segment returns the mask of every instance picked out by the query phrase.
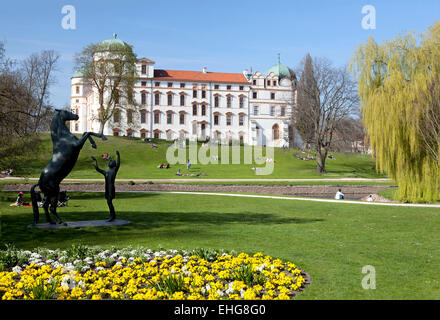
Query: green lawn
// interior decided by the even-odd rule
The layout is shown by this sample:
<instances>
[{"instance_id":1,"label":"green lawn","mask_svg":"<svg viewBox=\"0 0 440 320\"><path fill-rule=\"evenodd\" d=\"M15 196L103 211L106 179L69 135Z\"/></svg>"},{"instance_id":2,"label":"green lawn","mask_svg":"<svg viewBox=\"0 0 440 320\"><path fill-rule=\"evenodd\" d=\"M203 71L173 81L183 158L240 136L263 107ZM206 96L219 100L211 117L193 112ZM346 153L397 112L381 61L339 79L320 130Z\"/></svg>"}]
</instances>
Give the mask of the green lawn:
<instances>
[{"instance_id":1,"label":"green lawn","mask_svg":"<svg viewBox=\"0 0 440 320\"><path fill-rule=\"evenodd\" d=\"M155 149L151 148L151 144L146 143L137 138L117 137L108 137L107 142L95 138L98 148L92 149L90 143L86 143L80 154L77 164L68 178L102 178L102 176L94 170L91 156L95 156L98 160L101 167L106 167L108 163L100 158L103 153L110 153L113 157L118 149L121 154L121 168L118 174L118 178L133 179L140 179L181 178L175 175L178 169L183 173L207 173L207 176L201 176L200 181L204 178L231 178L235 179L242 178L276 179L285 178L351 178L355 177L366 178L384 178L384 176L376 173L374 160L368 155L361 154L341 153L335 154L336 160L327 160L327 174L320 174L315 172L317 162L300 160L293 156L299 151L293 150L284 150L276 148L273 157L275 161L273 174L267 175L256 175L252 167L264 167L264 165L252 164L244 164L242 155L240 164L210 164L204 165L198 164L192 159L192 166L189 172L184 164L178 164L169 169L158 169L157 166L161 163L166 162L166 153L169 142L163 141L154 141L159 147ZM48 134L43 134L43 143L38 153L36 150L36 160L26 161L15 168L16 174L31 177L38 177L44 167L50 159L52 154L52 144ZM222 157L219 153L219 163ZM240 151L243 155L243 146Z\"/></svg>"},{"instance_id":2,"label":"green lawn","mask_svg":"<svg viewBox=\"0 0 440 320\"><path fill-rule=\"evenodd\" d=\"M1 243L13 243L19 248L33 248L38 246L50 248L66 248L79 243L94 246L144 246L154 249L161 247L169 249L191 249L199 247L242 251L252 253L260 251L271 256L293 261L310 274L313 283L296 299L440 299L440 245L438 236L440 213L439 208L419 208L308 202L301 201L192 195L129 193L119 193L114 203L119 218L131 220L127 226L49 230L30 229L26 226L32 222L32 208L17 208L7 206L15 200L16 193L1 192L0 197ZM71 193L70 207L58 209L61 216L65 221L104 219L108 216L105 200L102 193ZM376 268L376 290L364 290L360 284L364 276L361 271L367 264Z\"/></svg>"}]
</instances>

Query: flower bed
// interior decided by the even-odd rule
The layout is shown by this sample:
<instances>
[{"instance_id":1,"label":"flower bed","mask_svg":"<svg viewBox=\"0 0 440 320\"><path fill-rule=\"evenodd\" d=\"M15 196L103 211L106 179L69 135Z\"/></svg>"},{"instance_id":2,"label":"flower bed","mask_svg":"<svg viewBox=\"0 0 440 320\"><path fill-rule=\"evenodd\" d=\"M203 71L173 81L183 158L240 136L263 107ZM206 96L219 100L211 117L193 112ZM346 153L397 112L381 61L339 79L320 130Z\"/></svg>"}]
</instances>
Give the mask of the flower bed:
<instances>
[{"instance_id":1,"label":"flower bed","mask_svg":"<svg viewBox=\"0 0 440 320\"><path fill-rule=\"evenodd\" d=\"M64 251L60 250L37 249L32 252L9 248L0 254L0 295L2 299L177 299L199 300L206 299L291 299L306 286L306 274L293 263L280 260L258 253L251 255L240 253L199 249L191 251L136 249L127 248L121 250L114 248L107 250L86 247L79 245Z\"/></svg>"}]
</instances>

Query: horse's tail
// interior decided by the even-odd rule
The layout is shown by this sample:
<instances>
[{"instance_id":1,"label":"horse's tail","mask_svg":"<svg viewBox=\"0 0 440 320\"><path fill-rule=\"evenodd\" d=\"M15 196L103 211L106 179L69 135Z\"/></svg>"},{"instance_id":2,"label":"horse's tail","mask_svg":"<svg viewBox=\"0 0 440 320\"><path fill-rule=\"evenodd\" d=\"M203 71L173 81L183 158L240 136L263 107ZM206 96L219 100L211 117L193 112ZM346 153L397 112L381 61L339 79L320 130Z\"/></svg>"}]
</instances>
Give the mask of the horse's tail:
<instances>
[{"instance_id":1,"label":"horse's tail","mask_svg":"<svg viewBox=\"0 0 440 320\"><path fill-rule=\"evenodd\" d=\"M35 187L39 185L39 183L36 184L32 186L30 191L31 195L32 204L34 220L34 225L38 223L39 219L39 211L37 199L35 191Z\"/></svg>"}]
</instances>

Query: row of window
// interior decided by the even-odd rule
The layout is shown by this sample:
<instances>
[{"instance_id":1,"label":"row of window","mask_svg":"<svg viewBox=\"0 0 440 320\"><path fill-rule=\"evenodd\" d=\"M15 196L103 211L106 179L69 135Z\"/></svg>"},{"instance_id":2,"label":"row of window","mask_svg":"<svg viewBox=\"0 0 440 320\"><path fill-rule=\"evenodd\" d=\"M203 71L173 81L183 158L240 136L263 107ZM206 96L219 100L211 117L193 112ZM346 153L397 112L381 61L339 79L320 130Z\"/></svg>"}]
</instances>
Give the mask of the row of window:
<instances>
[{"instance_id":1,"label":"row of window","mask_svg":"<svg viewBox=\"0 0 440 320\"><path fill-rule=\"evenodd\" d=\"M265 80L266 82L266 86L277 86L277 82L278 84L277 80ZM253 81L253 85L257 85L257 80L254 79Z\"/></svg>"},{"instance_id":2,"label":"row of window","mask_svg":"<svg viewBox=\"0 0 440 320\"><path fill-rule=\"evenodd\" d=\"M173 112L169 110L166 114L166 124L173 124ZM153 118L154 124L160 124L160 111L154 111L153 114ZM134 110L127 110L127 123L133 123ZM186 112L182 110L179 114L179 125L185 125L185 116ZM115 111L113 115L113 123L120 123L120 111ZM143 111L140 114L140 120L142 124L146 123L147 112ZM238 122L239 126L244 126L244 119L245 115L239 113L238 118ZM232 114L226 114L226 125L231 127L232 123ZM214 125L219 125L220 114L216 113L213 118L214 118ZM194 109L193 114L194 116Z\"/></svg>"},{"instance_id":3,"label":"row of window","mask_svg":"<svg viewBox=\"0 0 440 320\"><path fill-rule=\"evenodd\" d=\"M274 124L272 127L272 137L273 141L278 141L280 138L280 130L278 124ZM171 130L166 130L166 140L174 140L174 132ZM157 139L162 138L162 131L157 129L153 131L153 137ZM223 134L221 132L216 130L214 133L214 139L219 140ZM186 131L183 130L179 132L179 138L183 141L186 137ZM140 136L145 139L148 131L144 129L140 130ZM197 135L197 123L194 122L192 130L193 135ZM121 135L121 130L117 129L113 129L113 136L117 136ZM128 128L127 132L127 136L131 137L134 136L134 130ZM206 128L204 122L201 125L201 135L204 136ZM244 139L244 132L239 132L240 143L243 143ZM228 139L231 139L230 134Z\"/></svg>"},{"instance_id":4,"label":"row of window","mask_svg":"<svg viewBox=\"0 0 440 320\"><path fill-rule=\"evenodd\" d=\"M161 139L162 137L162 131L158 130L154 130L153 133L153 137L156 139ZM166 130L166 139L169 140L174 140L174 133L172 130L168 130L167 132ZM180 131L179 133L179 137L181 140L185 140L187 136L187 132L185 131ZM220 139L222 135L220 131L214 131L214 137L215 141ZM133 137L135 133L133 129L128 129L125 134L129 137ZM113 136L118 136L122 135L122 134L121 130L117 129L113 129ZM148 134L148 130L141 130L140 133L141 138L146 138ZM240 143L244 143L244 133L240 132L239 137ZM206 134L205 133L202 128L202 135ZM229 135L229 140L231 140L231 138ZM194 132L194 127L193 130ZM197 133L192 133L195 134Z\"/></svg>"},{"instance_id":5,"label":"row of window","mask_svg":"<svg viewBox=\"0 0 440 320\"><path fill-rule=\"evenodd\" d=\"M280 109L280 116L282 117L286 116L286 107L282 106ZM253 114L254 116L258 116L259 114L259 106L254 106L253 109ZM270 106L270 116L275 116L275 111L276 107L274 106Z\"/></svg>"}]
</instances>

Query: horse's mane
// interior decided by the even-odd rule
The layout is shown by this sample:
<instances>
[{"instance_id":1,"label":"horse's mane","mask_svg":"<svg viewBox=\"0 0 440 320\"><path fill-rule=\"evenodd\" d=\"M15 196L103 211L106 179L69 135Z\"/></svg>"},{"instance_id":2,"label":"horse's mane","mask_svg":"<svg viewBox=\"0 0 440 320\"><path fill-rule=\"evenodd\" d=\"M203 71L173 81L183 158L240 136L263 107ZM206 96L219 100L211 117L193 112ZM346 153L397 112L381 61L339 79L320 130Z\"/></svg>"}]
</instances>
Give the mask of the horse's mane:
<instances>
[{"instance_id":1,"label":"horse's mane","mask_svg":"<svg viewBox=\"0 0 440 320\"><path fill-rule=\"evenodd\" d=\"M51 124L50 129L51 127L51 135L52 141L54 144L59 141L57 140L62 136L67 134L71 135L70 131L66 125L64 120L62 119L61 114L60 112L57 112L53 118Z\"/></svg>"}]
</instances>

